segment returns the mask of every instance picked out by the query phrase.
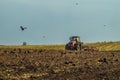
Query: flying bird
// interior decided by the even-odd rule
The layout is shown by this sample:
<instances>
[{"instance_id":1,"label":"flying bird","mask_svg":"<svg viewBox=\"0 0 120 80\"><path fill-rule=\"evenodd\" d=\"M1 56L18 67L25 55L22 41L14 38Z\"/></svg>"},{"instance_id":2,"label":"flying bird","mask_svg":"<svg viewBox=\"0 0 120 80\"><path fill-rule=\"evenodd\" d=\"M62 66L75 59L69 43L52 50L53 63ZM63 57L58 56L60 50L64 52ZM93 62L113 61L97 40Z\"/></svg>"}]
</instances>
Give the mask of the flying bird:
<instances>
[{"instance_id":1,"label":"flying bird","mask_svg":"<svg viewBox=\"0 0 120 80\"><path fill-rule=\"evenodd\" d=\"M106 26L108 25L104 25L104 27Z\"/></svg>"},{"instance_id":2,"label":"flying bird","mask_svg":"<svg viewBox=\"0 0 120 80\"><path fill-rule=\"evenodd\" d=\"M45 36L42 37L45 38Z\"/></svg>"},{"instance_id":3,"label":"flying bird","mask_svg":"<svg viewBox=\"0 0 120 80\"><path fill-rule=\"evenodd\" d=\"M26 27L20 26L20 29L23 31L28 28Z\"/></svg>"},{"instance_id":4,"label":"flying bird","mask_svg":"<svg viewBox=\"0 0 120 80\"><path fill-rule=\"evenodd\" d=\"M76 5L79 5L79 3L76 3Z\"/></svg>"}]
</instances>

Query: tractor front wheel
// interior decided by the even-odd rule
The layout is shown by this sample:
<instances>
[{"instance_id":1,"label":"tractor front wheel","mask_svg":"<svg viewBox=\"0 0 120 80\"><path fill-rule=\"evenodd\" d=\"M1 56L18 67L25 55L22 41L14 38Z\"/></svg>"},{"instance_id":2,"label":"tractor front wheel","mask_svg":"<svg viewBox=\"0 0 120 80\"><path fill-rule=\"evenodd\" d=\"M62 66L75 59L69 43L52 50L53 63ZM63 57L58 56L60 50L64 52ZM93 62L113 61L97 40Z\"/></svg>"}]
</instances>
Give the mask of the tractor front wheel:
<instances>
[{"instance_id":1,"label":"tractor front wheel","mask_svg":"<svg viewBox=\"0 0 120 80\"><path fill-rule=\"evenodd\" d=\"M65 46L65 50L69 50L69 46L66 44Z\"/></svg>"}]
</instances>

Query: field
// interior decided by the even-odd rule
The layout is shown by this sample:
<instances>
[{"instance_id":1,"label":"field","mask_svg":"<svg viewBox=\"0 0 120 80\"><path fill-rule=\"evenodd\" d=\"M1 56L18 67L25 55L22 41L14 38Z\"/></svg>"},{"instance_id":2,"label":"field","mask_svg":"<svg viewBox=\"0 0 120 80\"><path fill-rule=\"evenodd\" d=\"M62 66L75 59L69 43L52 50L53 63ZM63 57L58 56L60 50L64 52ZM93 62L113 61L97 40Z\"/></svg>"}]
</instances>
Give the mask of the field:
<instances>
[{"instance_id":1,"label":"field","mask_svg":"<svg viewBox=\"0 0 120 80\"><path fill-rule=\"evenodd\" d=\"M37 45L21 46L0 46L0 80L120 80L120 46L120 42L105 42L103 43L94 43L84 44L90 46L95 46L101 51L95 52L87 52L65 51L64 48L65 45L45 45L41 46Z\"/></svg>"}]
</instances>

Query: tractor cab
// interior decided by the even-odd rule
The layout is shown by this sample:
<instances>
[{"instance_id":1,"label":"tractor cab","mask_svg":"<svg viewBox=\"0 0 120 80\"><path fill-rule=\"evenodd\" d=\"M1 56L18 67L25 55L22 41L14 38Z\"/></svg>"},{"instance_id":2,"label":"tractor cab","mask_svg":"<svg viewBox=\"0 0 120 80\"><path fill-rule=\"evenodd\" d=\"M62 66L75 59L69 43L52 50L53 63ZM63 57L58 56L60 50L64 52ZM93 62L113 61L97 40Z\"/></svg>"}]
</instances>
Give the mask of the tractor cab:
<instances>
[{"instance_id":1,"label":"tractor cab","mask_svg":"<svg viewBox=\"0 0 120 80\"><path fill-rule=\"evenodd\" d=\"M80 42L80 37L78 36L72 36L71 38L70 36L70 41L73 41Z\"/></svg>"},{"instance_id":2,"label":"tractor cab","mask_svg":"<svg viewBox=\"0 0 120 80\"><path fill-rule=\"evenodd\" d=\"M80 36L72 36L69 38L70 40L66 45L65 49L68 50L81 50L81 47Z\"/></svg>"}]
</instances>

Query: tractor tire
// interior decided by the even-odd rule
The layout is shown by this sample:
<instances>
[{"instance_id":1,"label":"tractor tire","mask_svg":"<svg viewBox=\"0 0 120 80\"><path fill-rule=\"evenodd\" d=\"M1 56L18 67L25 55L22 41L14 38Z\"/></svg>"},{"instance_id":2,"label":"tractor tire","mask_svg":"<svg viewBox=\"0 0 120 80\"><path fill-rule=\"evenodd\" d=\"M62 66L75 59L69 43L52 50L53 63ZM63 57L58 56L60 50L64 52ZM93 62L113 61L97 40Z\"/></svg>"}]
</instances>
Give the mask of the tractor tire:
<instances>
[{"instance_id":1,"label":"tractor tire","mask_svg":"<svg viewBox=\"0 0 120 80\"><path fill-rule=\"evenodd\" d=\"M75 45L75 50L80 51L80 46L79 45Z\"/></svg>"},{"instance_id":2,"label":"tractor tire","mask_svg":"<svg viewBox=\"0 0 120 80\"><path fill-rule=\"evenodd\" d=\"M65 50L69 50L69 49L68 45L65 45Z\"/></svg>"}]
</instances>

